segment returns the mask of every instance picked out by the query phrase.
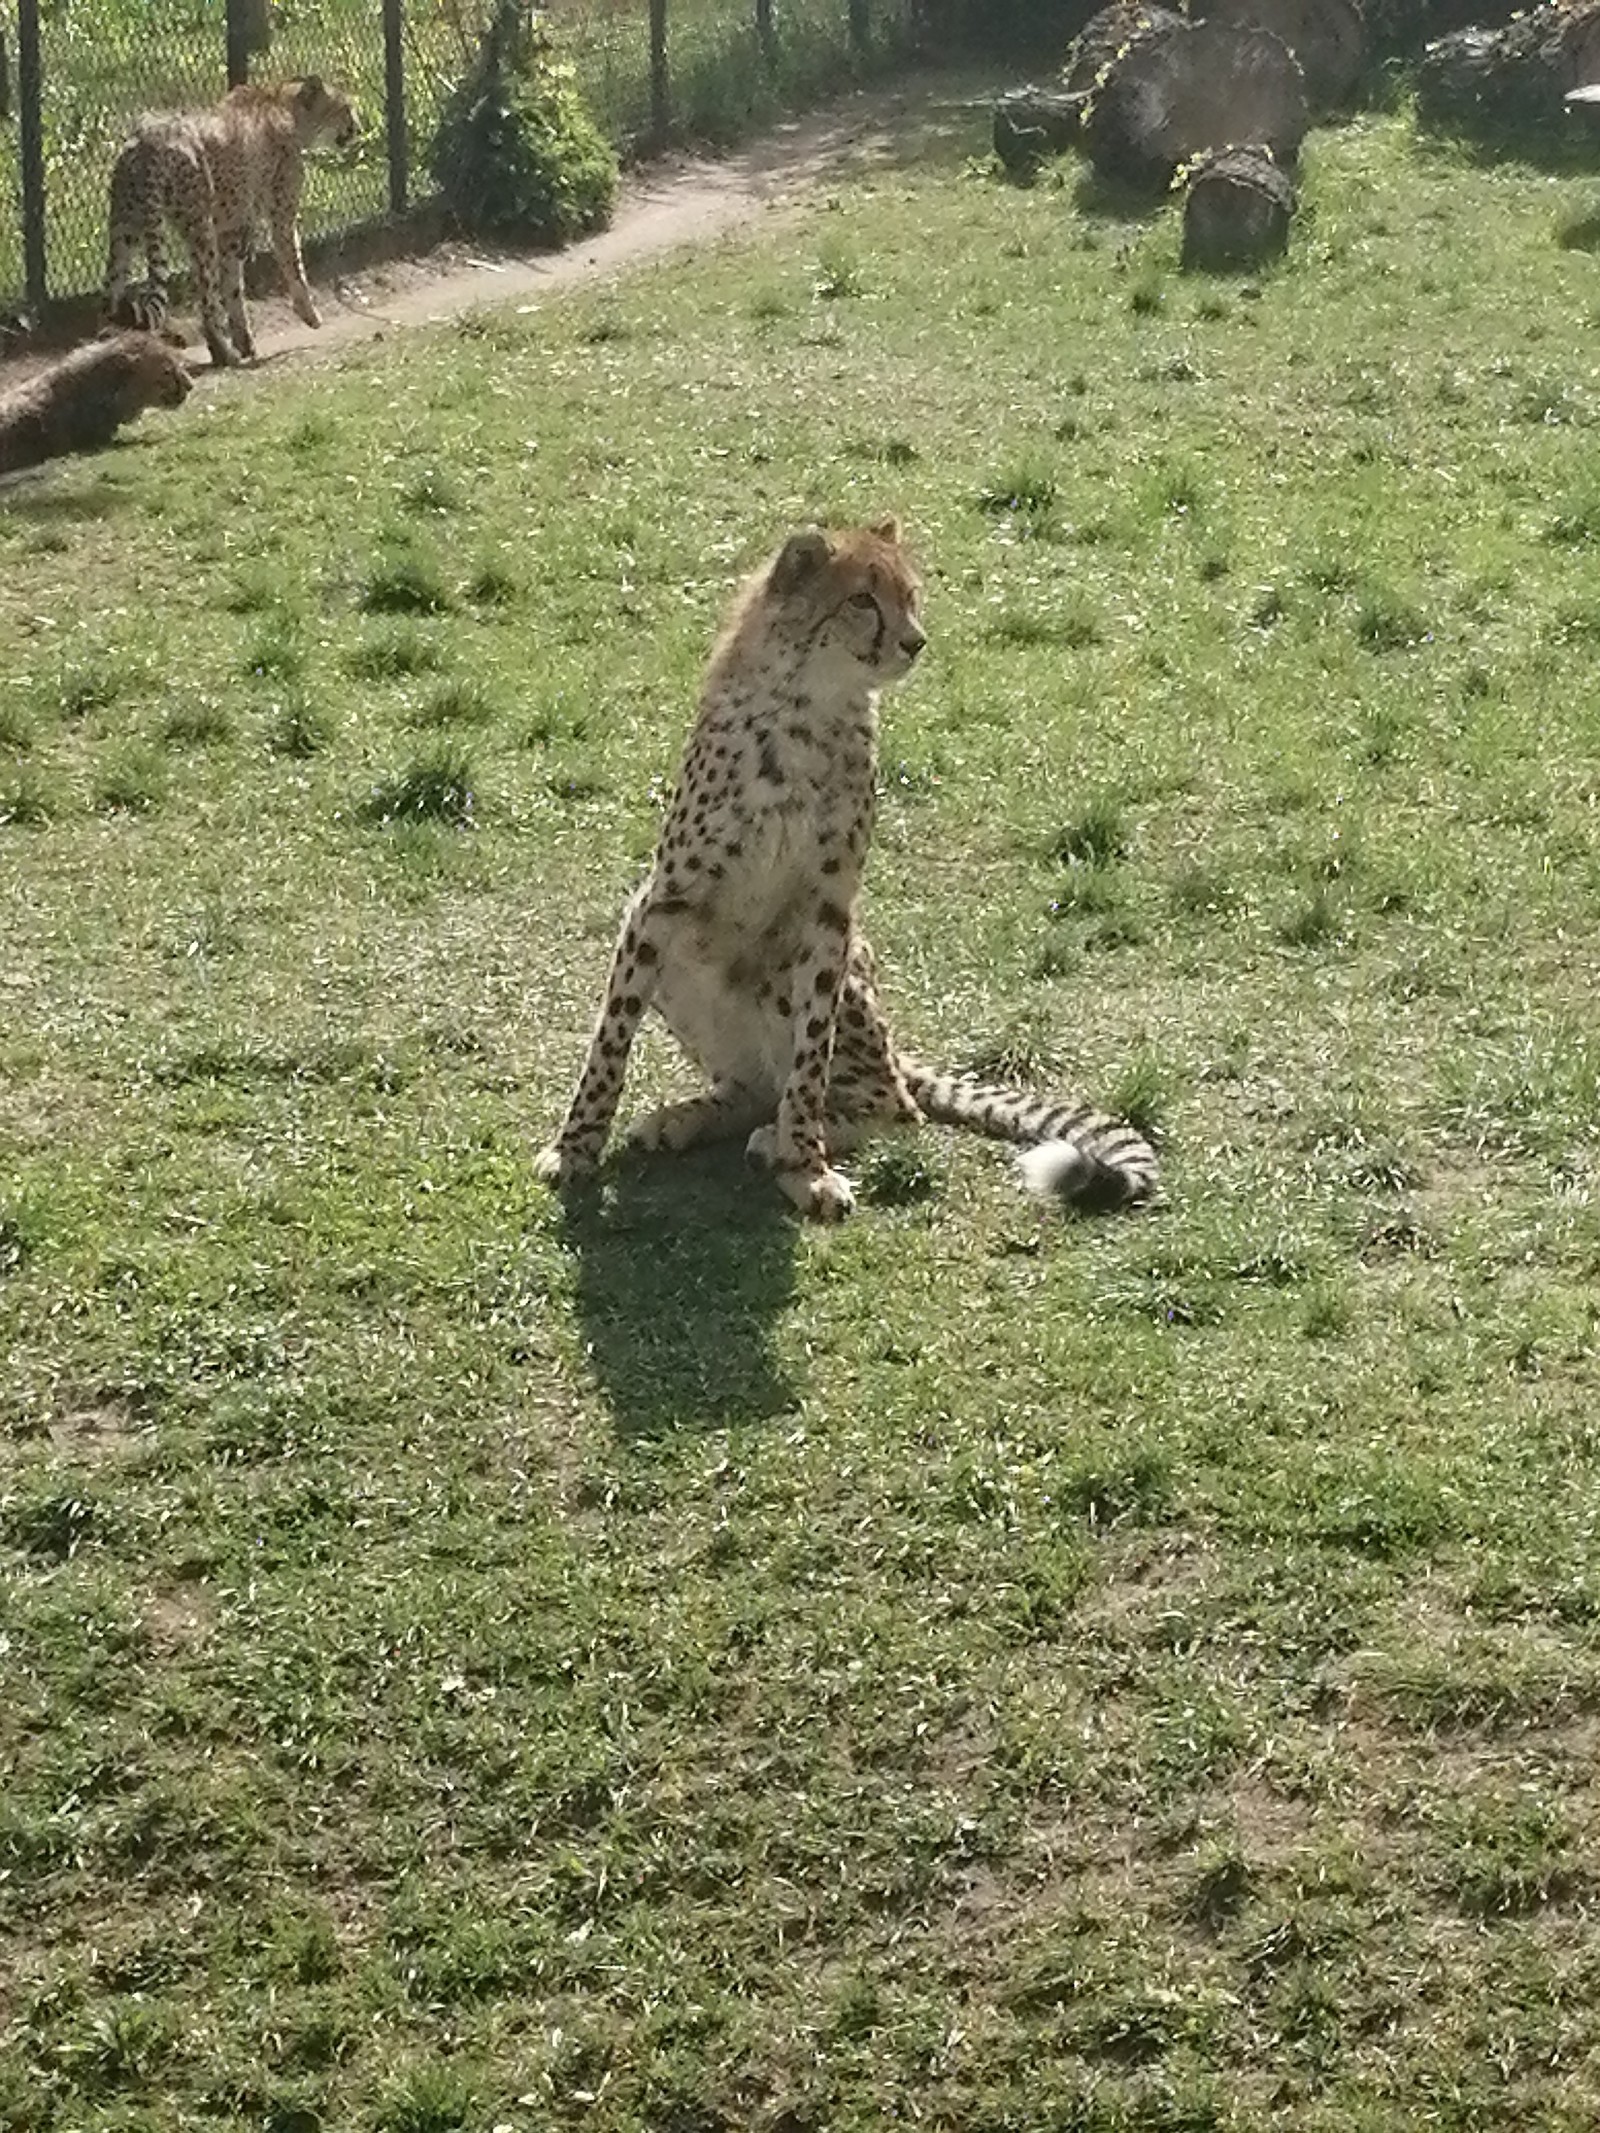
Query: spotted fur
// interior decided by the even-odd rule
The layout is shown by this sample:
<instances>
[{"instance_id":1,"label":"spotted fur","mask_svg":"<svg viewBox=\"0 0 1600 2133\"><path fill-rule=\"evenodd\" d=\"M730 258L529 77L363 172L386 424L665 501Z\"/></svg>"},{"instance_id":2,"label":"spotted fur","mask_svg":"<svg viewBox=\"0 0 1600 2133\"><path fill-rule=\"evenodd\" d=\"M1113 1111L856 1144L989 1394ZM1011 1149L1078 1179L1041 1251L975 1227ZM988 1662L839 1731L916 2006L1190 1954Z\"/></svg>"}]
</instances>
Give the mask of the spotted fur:
<instances>
[{"instance_id":1,"label":"spotted fur","mask_svg":"<svg viewBox=\"0 0 1600 2133\"><path fill-rule=\"evenodd\" d=\"M107 334L45 367L0 400L0 473L29 467L61 455L104 448L119 428L149 408L179 406L192 390L192 380L180 357L158 337L136 331Z\"/></svg>"},{"instance_id":2,"label":"spotted fur","mask_svg":"<svg viewBox=\"0 0 1600 2133\"><path fill-rule=\"evenodd\" d=\"M208 111L145 115L118 156L111 178L109 255L105 295L106 316L113 322L159 331L168 317L168 274L163 230L169 218L182 233L191 257L203 329L214 363L225 366L255 356L243 285L244 266L257 228L264 222L289 296L298 315L314 328L322 322L305 280L298 226L306 149L320 144L349 145L358 130L351 105L314 75L269 86L247 84L234 89ZM142 240L149 280L141 289L131 286L132 261Z\"/></svg>"},{"instance_id":3,"label":"spotted fur","mask_svg":"<svg viewBox=\"0 0 1600 2133\"><path fill-rule=\"evenodd\" d=\"M652 1006L710 1081L708 1092L649 1113L629 1133L635 1146L678 1149L739 1135L799 1210L824 1220L851 1208L853 1188L832 1162L867 1133L929 1117L1036 1149L1032 1181L1091 1207L1138 1202L1155 1190L1155 1157L1139 1135L1102 1114L935 1072L897 1050L882 1008L872 954L856 920L857 901L874 818L878 690L906 674L925 644L918 583L893 520L856 532L797 532L740 593L714 653L650 875L628 903L585 1064L560 1133L538 1160L544 1180L566 1186L594 1170L612 1122L641 1017Z\"/></svg>"}]
</instances>

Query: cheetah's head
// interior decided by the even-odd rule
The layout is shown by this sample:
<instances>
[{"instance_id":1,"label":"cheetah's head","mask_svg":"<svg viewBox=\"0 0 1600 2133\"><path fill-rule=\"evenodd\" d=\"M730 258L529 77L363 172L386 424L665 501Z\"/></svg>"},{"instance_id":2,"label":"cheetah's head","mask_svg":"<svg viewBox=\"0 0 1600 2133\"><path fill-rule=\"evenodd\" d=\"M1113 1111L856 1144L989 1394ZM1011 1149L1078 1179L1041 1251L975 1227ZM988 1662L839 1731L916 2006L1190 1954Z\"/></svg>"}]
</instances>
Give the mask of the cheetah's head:
<instances>
[{"instance_id":1,"label":"cheetah's head","mask_svg":"<svg viewBox=\"0 0 1600 2133\"><path fill-rule=\"evenodd\" d=\"M108 327L97 336L97 342L106 347L108 359L115 367L114 373L128 383L136 406L180 406L193 390L193 380L186 366L167 337L146 331Z\"/></svg>"},{"instance_id":2,"label":"cheetah's head","mask_svg":"<svg viewBox=\"0 0 1600 2133\"><path fill-rule=\"evenodd\" d=\"M320 76L312 75L289 83L296 133L303 144L330 143L340 149L348 148L358 138L358 121L352 105L342 96L327 86Z\"/></svg>"},{"instance_id":3,"label":"cheetah's head","mask_svg":"<svg viewBox=\"0 0 1600 2133\"><path fill-rule=\"evenodd\" d=\"M806 636L809 657L844 663L856 678L876 687L906 674L927 641L919 616L921 586L903 546L899 521L891 518L867 528L830 533L814 528L793 534L771 564L766 583L767 594Z\"/></svg>"},{"instance_id":4,"label":"cheetah's head","mask_svg":"<svg viewBox=\"0 0 1600 2133\"><path fill-rule=\"evenodd\" d=\"M169 407L181 406L193 390L193 380L187 368L165 342L156 342L153 354L157 359L149 364L148 368L153 404Z\"/></svg>"}]
</instances>

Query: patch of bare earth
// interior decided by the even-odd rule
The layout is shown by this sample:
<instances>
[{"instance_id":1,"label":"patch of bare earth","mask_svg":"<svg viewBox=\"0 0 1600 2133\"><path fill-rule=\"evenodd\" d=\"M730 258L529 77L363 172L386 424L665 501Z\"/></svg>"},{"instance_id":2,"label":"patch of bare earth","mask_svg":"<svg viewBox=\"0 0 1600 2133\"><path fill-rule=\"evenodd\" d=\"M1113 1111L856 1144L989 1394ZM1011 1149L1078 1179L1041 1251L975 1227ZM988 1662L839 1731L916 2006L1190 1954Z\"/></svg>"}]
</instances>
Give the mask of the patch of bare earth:
<instances>
[{"instance_id":1,"label":"patch of bare earth","mask_svg":"<svg viewBox=\"0 0 1600 2133\"><path fill-rule=\"evenodd\" d=\"M152 1650L159 1655L169 1655L193 1649L206 1641L215 1625L217 1611L215 1597L206 1586L185 1579L147 1595L142 1605L141 1616Z\"/></svg>"},{"instance_id":2,"label":"patch of bare earth","mask_svg":"<svg viewBox=\"0 0 1600 2133\"><path fill-rule=\"evenodd\" d=\"M1107 1572L1098 1590L1086 1600L1076 1619L1097 1642L1107 1638L1138 1647L1171 1644L1212 1596L1217 1569L1214 1557L1195 1535L1174 1532L1107 1545Z\"/></svg>"},{"instance_id":3,"label":"patch of bare earth","mask_svg":"<svg viewBox=\"0 0 1600 2133\"><path fill-rule=\"evenodd\" d=\"M55 1411L48 1425L48 1435L58 1455L84 1465L98 1465L133 1457L149 1440L149 1433L129 1402L116 1393L66 1385L58 1390Z\"/></svg>"}]
</instances>

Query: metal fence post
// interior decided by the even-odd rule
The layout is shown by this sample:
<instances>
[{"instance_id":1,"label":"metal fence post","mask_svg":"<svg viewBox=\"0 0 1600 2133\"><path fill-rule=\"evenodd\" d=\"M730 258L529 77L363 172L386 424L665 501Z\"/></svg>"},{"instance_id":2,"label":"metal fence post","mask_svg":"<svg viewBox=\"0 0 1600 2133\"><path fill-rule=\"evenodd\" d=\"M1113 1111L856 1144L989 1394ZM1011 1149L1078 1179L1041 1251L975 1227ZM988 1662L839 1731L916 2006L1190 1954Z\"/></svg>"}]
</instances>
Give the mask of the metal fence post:
<instances>
[{"instance_id":1,"label":"metal fence post","mask_svg":"<svg viewBox=\"0 0 1600 2133\"><path fill-rule=\"evenodd\" d=\"M755 26L759 45L764 59L770 63L774 55L773 0L755 0Z\"/></svg>"},{"instance_id":2,"label":"metal fence post","mask_svg":"<svg viewBox=\"0 0 1600 2133\"><path fill-rule=\"evenodd\" d=\"M657 141L663 140L667 134L670 114L669 99L667 6L667 0L649 0L651 126Z\"/></svg>"},{"instance_id":3,"label":"metal fence post","mask_svg":"<svg viewBox=\"0 0 1600 2133\"><path fill-rule=\"evenodd\" d=\"M249 63L252 46L251 29L246 9L241 0L226 0L225 20L227 84L230 89L246 83L249 77Z\"/></svg>"},{"instance_id":4,"label":"metal fence post","mask_svg":"<svg viewBox=\"0 0 1600 2133\"><path fill-rule=\"evenodd\" d=\"M849 0L849 31L852 44L857 51L866 51L870 41L869 0Z\"/></svg>"},{"instance_id":5,"label":"metal fence post","mask_svg":"<svg viewBox=\"0 0 1600 2133\"><path fill-rule=\"evenodd\" d=\"M18 0L18 47L19 135L25 290L27 304L36 311L44 305L48 292L46 233L46 187L43 148L42 109L43 80L39 28L38 0Z\"/></svg>"},{"instance_id":6,"label":"metal fence post","mask_svg":"<svg viewBox=\"0 0 1600 2133\"><path fill-rule=\"evenodd\" d=\"M385 66L385 118L390 212L400 214L408 204L408 134L406 122L402 0L382 0Z\"/></svg>"}]
</instances>

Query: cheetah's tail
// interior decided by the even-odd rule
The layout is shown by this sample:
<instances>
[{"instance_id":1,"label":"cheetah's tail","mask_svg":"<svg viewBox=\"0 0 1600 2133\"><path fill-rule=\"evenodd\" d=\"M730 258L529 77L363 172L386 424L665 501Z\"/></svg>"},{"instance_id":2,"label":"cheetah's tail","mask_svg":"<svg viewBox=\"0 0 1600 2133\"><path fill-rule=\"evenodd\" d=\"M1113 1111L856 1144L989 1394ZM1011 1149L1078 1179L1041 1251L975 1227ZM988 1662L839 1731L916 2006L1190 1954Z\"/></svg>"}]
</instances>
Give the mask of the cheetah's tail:
<instances>
[{"instance_id":1,"label":"cheetah's tail","mask_svg":"<svg viewBox=\"0 0 1600 2133\"><path fill-rule=\"evenodd\" d=\"M1106 1212L1151 1201L1158 1189L1158 1162L1148 1142L1133 1128L1092 1107L1067 1104L964 1077L941 1074L903 1057L899 1063L908 1088L925 1117L1013 1144L1026 1185L1035 1192L1054 1195L1088 1212Z\"/></svg>"}]
</instances>

